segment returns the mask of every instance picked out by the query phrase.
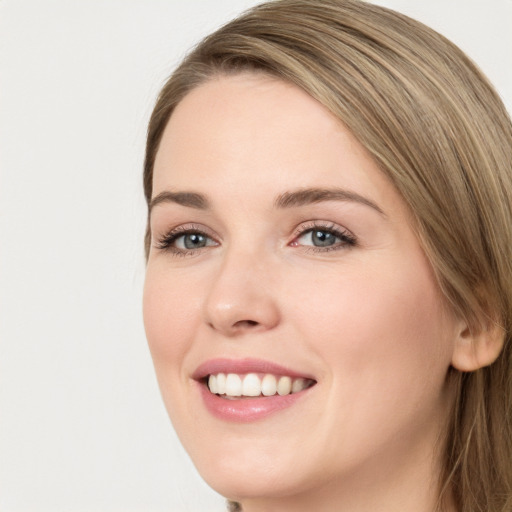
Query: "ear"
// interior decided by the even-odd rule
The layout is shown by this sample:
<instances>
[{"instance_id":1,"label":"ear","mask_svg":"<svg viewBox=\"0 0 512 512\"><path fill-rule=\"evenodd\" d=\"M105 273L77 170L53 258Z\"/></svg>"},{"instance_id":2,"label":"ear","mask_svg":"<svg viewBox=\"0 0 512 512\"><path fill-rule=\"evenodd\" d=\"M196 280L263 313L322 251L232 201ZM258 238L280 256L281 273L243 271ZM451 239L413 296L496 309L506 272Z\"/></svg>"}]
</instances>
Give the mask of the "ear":
<instances>
[{"instance_id":1,"label":"ear","mask_svg":"<svg viewBox=\"0 0 512 512\"><path fill-rule=\"evenodd\" d=\"M452 366L458 370L466 372L470 372L491 365L499 356L503 348L505 336L505 331L498 323L488 319L486 324L473 329L468 326L466 322L461 321L457 339L455 340L452 358Z\"/></svg>"}]
</instances>

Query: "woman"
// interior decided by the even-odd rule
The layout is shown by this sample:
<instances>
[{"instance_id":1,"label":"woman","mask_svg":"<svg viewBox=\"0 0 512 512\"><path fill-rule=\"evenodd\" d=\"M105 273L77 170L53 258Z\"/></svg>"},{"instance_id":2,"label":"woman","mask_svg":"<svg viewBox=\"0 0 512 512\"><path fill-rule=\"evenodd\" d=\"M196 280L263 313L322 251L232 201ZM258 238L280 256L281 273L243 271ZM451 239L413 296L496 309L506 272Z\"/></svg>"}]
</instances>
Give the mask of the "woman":
<instances>
[{"instance_id":1,"label":"woman","mask_svg":"<svg viewBox=\"0 0 512 512\"><path fill-rule=\"evenodd\" d=\"M512 303L511 231L512 211L512 126L502 103L485 78L455 46L430 29L398 13L354 0L282 0L258 6L214 33L197 46L173 74L162 91L149 124L144 181L149 213L146 247L148 261L144 301L145 328L163 398L178 435L205 481L243 511L478 511L512 511L512 365L510 339Z\"/></svg>"}]
</instances>

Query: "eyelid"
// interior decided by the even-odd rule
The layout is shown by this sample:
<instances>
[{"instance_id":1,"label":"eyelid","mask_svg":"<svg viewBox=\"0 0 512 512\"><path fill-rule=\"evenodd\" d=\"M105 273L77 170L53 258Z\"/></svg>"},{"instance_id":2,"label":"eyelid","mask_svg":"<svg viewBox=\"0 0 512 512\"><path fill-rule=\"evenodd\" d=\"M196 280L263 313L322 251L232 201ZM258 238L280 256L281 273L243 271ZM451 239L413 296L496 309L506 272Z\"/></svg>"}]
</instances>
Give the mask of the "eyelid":
<instances>
[{"instance_id":1,"label":"eyelid","mask_svg":"<svg viewBox=\"0 0 512 512\"><path fill-rule=\"evenodd\" d=\"M331 221L315 220L307 221L302 223L294 229L293 238L290 244L296 242L298 238L313 230L324 231L329 232L333 234L344 242L331 246L321 247L309 246L305 245L302 247L315 251L324 252L327 250L340 249L349 246L353 246L357 244L357 238L351 231L346 228Z\"/></svg>"},{"instance_id":2,"label":"eyelid","mask_svg":"<svg viewBox=\"0 0 512 512\"><path fill-rule=\"evenodd\" d=\"M294 238L312 229L317 229L315 228L323 229L329 231L336 231L347 235L355 239L355 235L348 229L332 221L318 220L311 220L300 223L294 230L292 235Z\"/></svg>"},{"instance_id":3,"label":"eyelid","mask_svg":"<svg viewBox=\"0 0 512 512\"><path fill-rule=\"evenodd\" d=\"M154 247L159 250L164 251L168 251L176 255L187 256L185 255L197 254L208 247L216 246L220 244L219 239L210 229L203 225L195 223L185 223L165 231L160 235L154 237ZM180 237L191 233L195 233L200 234L214 241L215 244L200 248L194 249L181 249L170 245Z\"/></svg>"}]
</instances>

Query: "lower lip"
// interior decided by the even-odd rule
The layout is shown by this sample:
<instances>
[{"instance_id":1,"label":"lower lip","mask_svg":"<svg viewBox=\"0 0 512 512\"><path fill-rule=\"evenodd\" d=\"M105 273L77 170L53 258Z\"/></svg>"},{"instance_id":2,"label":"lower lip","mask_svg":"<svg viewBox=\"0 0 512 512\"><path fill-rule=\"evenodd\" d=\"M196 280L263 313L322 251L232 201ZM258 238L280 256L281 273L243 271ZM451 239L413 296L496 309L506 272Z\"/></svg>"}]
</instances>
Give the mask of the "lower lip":
<instances>
[{"instance_id":1,"label":"lower lip","mask_svg":"<svg viewBox=\"0 0 512 512\"><path fill-rule=\"evenodd\" d=\"M312 388L308 388L300 392L282 396L278 395L274 395L270 397L247 398L241 399L227 399L211 393L208 389L206 385L198 382L204 403L209 412L216 417L225 421L240 422L250 422L260 420L272 414L295 405Z\"/></svg>"}]
</instances>

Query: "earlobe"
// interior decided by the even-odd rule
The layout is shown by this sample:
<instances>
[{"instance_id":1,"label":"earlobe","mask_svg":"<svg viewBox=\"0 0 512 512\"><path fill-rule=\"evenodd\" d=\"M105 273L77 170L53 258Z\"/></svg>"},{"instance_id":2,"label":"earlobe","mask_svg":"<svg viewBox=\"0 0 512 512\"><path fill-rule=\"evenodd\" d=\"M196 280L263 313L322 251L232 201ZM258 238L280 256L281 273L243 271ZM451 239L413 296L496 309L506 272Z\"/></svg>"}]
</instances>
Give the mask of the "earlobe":
<instances>
[{"instance_id":1,"label":"earlobe","mask_svg":"<svg viewBox=\"0 0 512 512\"><path fill-rule=\"evenodd\" d=\"M466 323L462 325L454 345L452 360L452 366L456 369L465 372L470 372L491 365L499 356L503 348L505 335L504 329L497 323L489 320L486 325L474 330L468 327Z\"/></svg>"}]
</instances>

